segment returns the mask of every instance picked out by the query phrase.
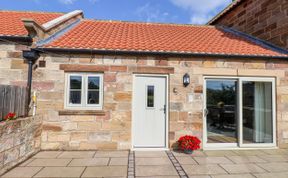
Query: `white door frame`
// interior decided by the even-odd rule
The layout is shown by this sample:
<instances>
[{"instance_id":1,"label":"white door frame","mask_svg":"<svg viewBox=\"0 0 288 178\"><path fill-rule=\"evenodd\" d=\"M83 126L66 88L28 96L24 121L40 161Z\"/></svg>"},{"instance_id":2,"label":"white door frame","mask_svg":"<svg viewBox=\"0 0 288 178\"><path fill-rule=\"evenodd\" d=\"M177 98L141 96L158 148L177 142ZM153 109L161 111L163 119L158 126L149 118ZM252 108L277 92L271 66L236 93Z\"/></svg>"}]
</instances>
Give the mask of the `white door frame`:
<instances>
[{"instance_id":1,"label":"white door frame","mask_svg":"<svg viewBox=\"0 0 288 178\"><path fill-rule=\"evenodd\" d=\"M143 151L156 150L162 151L163 150L169 150L169 137L168 139L169 131L169 110L170 112L169 103L169 75L165 74L133 74L133 78L132 95L132 112L131 131L131 150L139 150ZM166 87L165 85L166 91L166 104L165 129L165 147L161 148L134 148L134 128L135 116L136 116L134 112L134 105L136 97L134 96L136 87L135 86L135 81L137 77L142 77L140 76L151 77L161 77L165 78L166 82Z\"/></svg>"},{"instance_id":2,"label":"white door frame","mask_svg":"<svg viewBox=\"0 0 288 178\"><path fill-rule=\"evenodd\" d=\"M206 150L216 150L239 149L266 149L277 148L277 139L276 114L276 81L275 77L261 77L229 76L204 76L203 79L203 114L203 149ZM212 143L208 144L207 141L207 122L205 114L206 105L207 93L206 83L207 79L216 80L227 79L227 80L231 79L232 80L234 79L238 81L237 92L239 93L237 97L238 111L239 113L237 117L237 121L238 127L237 126L238 142L235 144L230 144ZM242 129L242 119L243 121L242 114L242 85L239 85L244 81L263 81L272 82L272 98L273 120L273 143L265 144L243 144L243 139L242 141L243 136Z\"/></svg>"}]
</instances>

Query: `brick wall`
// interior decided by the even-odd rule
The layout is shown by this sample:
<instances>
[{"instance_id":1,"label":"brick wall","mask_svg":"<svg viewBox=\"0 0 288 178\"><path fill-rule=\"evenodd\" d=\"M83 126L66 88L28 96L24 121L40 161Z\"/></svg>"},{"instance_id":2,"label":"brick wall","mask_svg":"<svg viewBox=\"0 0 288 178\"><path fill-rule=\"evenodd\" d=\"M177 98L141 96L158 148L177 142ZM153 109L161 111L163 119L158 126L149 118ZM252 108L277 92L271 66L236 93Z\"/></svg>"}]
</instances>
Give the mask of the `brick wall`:
<instances>
[{"instance_id":1,"label":"brick wall","mask_svg":"<svg viewBox=\"0 0 288 178\"><path fill-rule=\"evenodd\" d=\"M213 25L223 25L234 28L238 30L252 35L261 39L266 40L274 44L284 48L288 49L288 0L244 0L242 3L228 13L217 20L218 21L213 22Z\"/></svg>"}]
</instances>

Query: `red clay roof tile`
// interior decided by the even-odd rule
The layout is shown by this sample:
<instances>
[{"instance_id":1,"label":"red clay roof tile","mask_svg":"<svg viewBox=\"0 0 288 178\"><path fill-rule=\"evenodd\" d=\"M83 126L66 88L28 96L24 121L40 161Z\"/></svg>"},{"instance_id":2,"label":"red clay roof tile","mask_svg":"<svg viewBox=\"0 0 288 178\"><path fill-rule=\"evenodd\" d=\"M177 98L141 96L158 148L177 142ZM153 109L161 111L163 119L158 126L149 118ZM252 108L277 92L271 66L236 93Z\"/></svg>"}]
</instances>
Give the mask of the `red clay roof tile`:
<instances>
[{"instance_id":1,"label":"red clay roof tile","mask_svg":"<svg viewBox=\"0 0 288 178\"><path fill-rule=\"evenodd\" d=\"M171 24L144 23L130 22L106 21L84 20L83 21L64 35L43 47L48 48L87 49L135 51L171 52L182 53L197 53L220 54L224 54L266 56L283 56L283 54L277 52L263 47L247 39L233 33L227 32L219 28L210 26L177 25Z\"/></svg>"},{"instance_id":2,"label":"red clay roof tile","mask_svg":"<svg viewBox=\"0 0 288 178\"><path fill-rule=\"evenodd\" d=\"M23 23L21 19L27 18L35 20L38 24L43 24L56 18L64 14L60 13L56 13L36 12L24 12L18 11L20 12L12 11L0 11L0 36L27 36L28 34L27 30L25 28Z\"/></svg>"}]
</instances>

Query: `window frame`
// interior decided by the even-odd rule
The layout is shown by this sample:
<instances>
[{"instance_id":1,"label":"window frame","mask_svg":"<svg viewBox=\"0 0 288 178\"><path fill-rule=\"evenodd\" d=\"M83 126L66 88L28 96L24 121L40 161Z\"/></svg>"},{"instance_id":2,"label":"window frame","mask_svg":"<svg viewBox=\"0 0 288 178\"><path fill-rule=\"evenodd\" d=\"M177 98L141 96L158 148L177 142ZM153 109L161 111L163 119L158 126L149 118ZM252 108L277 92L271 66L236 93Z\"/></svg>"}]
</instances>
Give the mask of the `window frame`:
<instances>
[{"instance_id":1,"label":"window frame","mask_svg":"<svg viewBox=\"0 0 288 178\"><path fill-rule=\"evenodd\" d=\"M80 110L102 110L103 108L103 98L104 94L103 83L103 74L101 73L91 73L75 72L71 72L69 73L65 73L65 94L64 103L65 103L64 107L65 109ZM80 76L82 77L81 92L81 104L73 104L69 103L70 98L70 76ZM87 100L88 96L88 77L99 77L99 104L88 104Z\"/></svg>"},{"instance_id":2,"label":"window frame","mask_svg":"<svg viewBox=\"0 0 288 178\"><path fill-rule=\"evenodd\" d=\"M264 77L258 76L260 77L232 76L203 76L203 147L205 150L214 149L232 149L255 148L273 148L277 147L277 130L276 121L277 119L276 114L277 110L276 105L276 96L276 84L277 78L275 77ZM238 140L236 144L234 143L208 143L207 141L208 137L207 130L207 119L205 115L206 105L206 91L207 93L206 82L209 80L219 80L224 79L230 79L237 80L238 82L237 92L238 92L237 100L238 106L237 111L238 109L237 124ZM242 126L243 118L242 98L243 90L242 85L244 81L265 82L271 82L272 84L272 108L273 112L272 114L273 132L272 130L273 136L273 142L271 143L255 143L247 144L243 143L243 130Z\"/></svg>"}]
</instances>

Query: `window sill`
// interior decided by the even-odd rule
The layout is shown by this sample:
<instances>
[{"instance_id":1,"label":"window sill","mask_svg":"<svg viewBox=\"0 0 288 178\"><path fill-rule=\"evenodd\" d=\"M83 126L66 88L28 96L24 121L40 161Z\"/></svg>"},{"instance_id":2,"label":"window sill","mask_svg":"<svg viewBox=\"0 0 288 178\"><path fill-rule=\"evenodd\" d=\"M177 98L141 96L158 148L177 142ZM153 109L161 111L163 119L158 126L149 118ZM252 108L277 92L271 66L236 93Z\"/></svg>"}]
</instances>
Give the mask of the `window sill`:
<instances>
[{"instance_id":1,"label":"window sill","mask_svg":"<svg viewBox=\"0 0 288 178\"><path fill-rule=\"evenodd\" d=\"M105 111L101 110L62 110L58 112L58 115L90 115L103 116L105 115Z\"/></svg>"}]
</instances>

